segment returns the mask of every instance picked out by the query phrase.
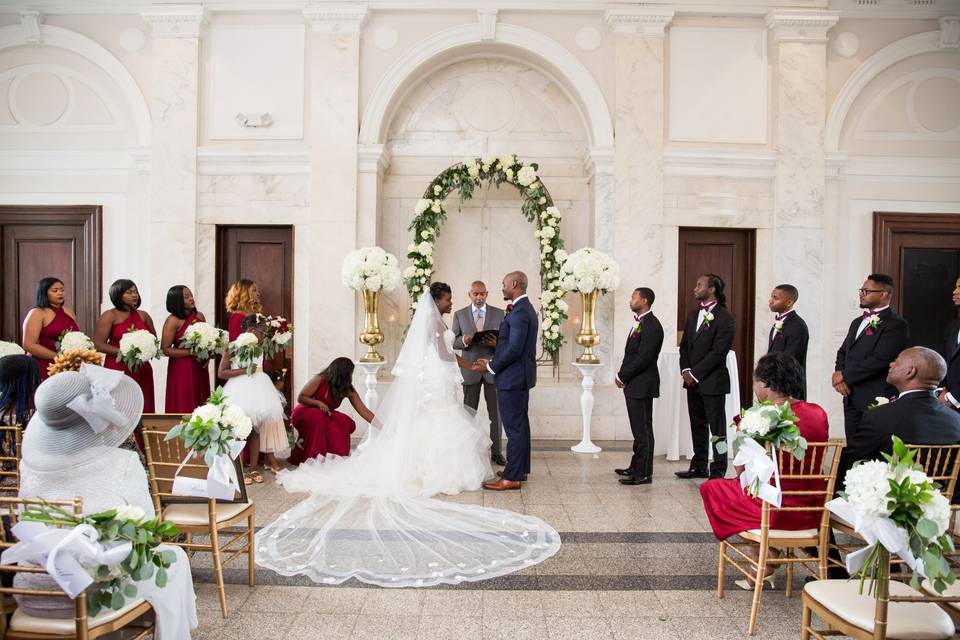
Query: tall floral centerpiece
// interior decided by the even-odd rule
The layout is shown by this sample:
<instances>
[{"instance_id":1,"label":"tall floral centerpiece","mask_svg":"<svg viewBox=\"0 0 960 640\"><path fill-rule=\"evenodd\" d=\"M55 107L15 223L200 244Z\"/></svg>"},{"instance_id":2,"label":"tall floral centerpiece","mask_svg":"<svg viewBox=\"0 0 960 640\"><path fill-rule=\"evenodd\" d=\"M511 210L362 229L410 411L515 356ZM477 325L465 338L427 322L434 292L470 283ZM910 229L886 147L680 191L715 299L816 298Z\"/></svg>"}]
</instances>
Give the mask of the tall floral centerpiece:
<instances>
[{"instance_id":1,"label":"tall floral centerpiece","mask_svg":"<svg viewBox=\"0 0 960 640\"><path fill-rule=\"evenodd\" d=\"M367 353L361 358L361 362L383 363L384 359L377 351L377 346L384 341L384 336L379 326L378 315L380 297L383 290L390 291L400 286L402 279L397 258L380 247L364 247L352 252L344 259L342 275L344 284L352 289L362 292L364 301L365 322L363 331L359 337L360 342L368 347Z\"/></svg>"},{"instance_id":2,"label":"tall floral centerpiece","mask_svg":"<svg viewBox=\"0 0 960 640\"><path fill-rule=\"evenodd\" d=\"M596 364L600 361L593 352L593 348L602 341L595 327L595 318L596 306L599 295L615 289L619 286L619 266L609 255L589 247L585 247L565 256L560 265L561 288L566 291L578 291L581 295L583 312L581 328L576 337L576 343L584 348L583 353L575 360L579 364Z\"/></svg>"}]
</instances>

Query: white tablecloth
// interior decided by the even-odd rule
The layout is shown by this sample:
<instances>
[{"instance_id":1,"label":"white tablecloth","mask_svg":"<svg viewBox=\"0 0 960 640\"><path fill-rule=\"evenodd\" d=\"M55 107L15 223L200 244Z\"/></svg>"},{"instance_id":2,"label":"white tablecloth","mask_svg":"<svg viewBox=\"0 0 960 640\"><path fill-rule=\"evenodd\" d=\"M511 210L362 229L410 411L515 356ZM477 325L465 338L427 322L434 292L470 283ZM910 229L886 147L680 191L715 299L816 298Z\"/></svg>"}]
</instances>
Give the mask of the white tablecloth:
<instances>
[{"instance_id":1,"label":"white tablecloth","mask_svg":"<svg viewBox=\"0 0 960 640\"><path fill-rule=\"evenodd\" d=\"M681 456L690 459L693 455L693 447L686 396L686 391L682 386L680 371L678 350L662 351L658 363L661 380L660 387L660 397L654 400L653 414L655 441L654 455L666 454L667 460L679 460ZM735 415L739 414L741 407L738 369L736 355L731 349L728 354L726 362L732 388L726 398L725 411L729 423ZM730 437L730 430L728 426L728 442Z\"/></svg>"}]
</instances>

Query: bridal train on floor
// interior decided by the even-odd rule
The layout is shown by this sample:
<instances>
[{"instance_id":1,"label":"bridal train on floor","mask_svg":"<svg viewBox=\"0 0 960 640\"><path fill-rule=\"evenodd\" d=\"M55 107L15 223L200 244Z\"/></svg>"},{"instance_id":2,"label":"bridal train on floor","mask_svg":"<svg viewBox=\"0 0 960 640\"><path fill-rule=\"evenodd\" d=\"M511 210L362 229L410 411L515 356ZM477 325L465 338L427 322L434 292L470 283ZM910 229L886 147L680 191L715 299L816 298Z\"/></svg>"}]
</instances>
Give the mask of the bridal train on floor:
<instances>
[{"instance_id":1,"label":"bridal train on floor","mask_svg":"<svg viewBox=\"0 0 960 640\"><path fill-rule=\"evenodd\" d=\"M547 523L536 517L505 510L434 499L434 495L476 490L493 475L489 460L490 441L485 426L464 408L457 395L461 375L452 351L452 334L446 328L428 291L421 299L393 371L395 379L376 412L381 428L371 426L368 437L352 457L329 456L310 460L295 470L281 472L279 480L289 492L308 492L312 494L256 534L257 563L283 575L304 575L321 584L339 584L351 578L385 587L417 587L488 579L525 569L554 555L560 548L560 535Z\"/></svg>"}]
</instances>

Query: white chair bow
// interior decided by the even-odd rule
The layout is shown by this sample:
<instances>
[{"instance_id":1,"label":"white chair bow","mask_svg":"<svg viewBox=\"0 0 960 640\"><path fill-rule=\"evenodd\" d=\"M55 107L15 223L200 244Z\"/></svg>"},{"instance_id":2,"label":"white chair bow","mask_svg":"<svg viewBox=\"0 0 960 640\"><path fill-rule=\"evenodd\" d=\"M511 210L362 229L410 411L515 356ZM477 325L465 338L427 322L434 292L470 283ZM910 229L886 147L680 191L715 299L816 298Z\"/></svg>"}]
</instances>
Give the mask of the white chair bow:
<instances>
[{"instance_id":1,"label":"white chair bow","mask_svg":"<svg viewBox=\"0 0 960 640\"><path fill-rule=\"evenodd\" d=\"M764 447L751 438L745 438L742 442L733 462L734 466L743 466L744 470L740 475L740 483L742 488L750 486L751 494L756 496L778 508L781 506L782 496L778 466L775 457L768 455ZM770 484L770 477L774 477L774 485Z\"/></svg>"},{"instance_id":2,"label":"white chair bow","mask_svg":"<svg viewBox=\"0 0 960 640\"><path fill-rule=\"evenodd\" d=\"M112 424L121 429L127 426L128 418L118 410L111 393L125 376L122 372L83 363L79 371L88 380L90 387L90 392L76 397L67 404L69 408L79 415L88 423L95 433L100 434Z\"/></svg>"},{"instance_id":3,"label":"white chair bow","mask_svg":"<svg viewBox=\"0 0 960 640\"><path fill-rule=\"evenodd\" d=\"M922 559L916 558L911 552L908 537L905 530L895 524L890 518L858 513L845 498L837 498L826 503L827 509L840 518L853 525L854 530L867 542L867 547L847 554L845 564L850 575L857 573L864 565L873 546L878 542L884 546L889 553L899 556L912 569L925 576Z\"/></svg>"},{"instance_id":4,"label":"white chair bow","mask_svg":"<svg viewBox=\"0 0 960 640\"><path fill-rule=\"evenodd\" d=\"M192 478L179 475L186 463L192 456L199 455L192 450L185 457L176 471L172 489L173 493L214 498L216 499L231 500L240 489L239 483L234 462L244 448L246 442L242 440L236 440L230 443L228 454L221 454L213 457L213 461L209 466L206 479Z\"/></svg>"},{"instance_id":5,"label":"white chair bow","mask_svg":"<svg viewBox=\"0 0 960 640\"><path fill-rule=\"evenodd\" d=\"M83 524L67 529L31 521L20 521L10 529L20 542L0 553L0 564L30 563L43 566L65 593L73 600L94 581L90 571L102 565L113 566L123 561L132 551L131 542L124 542L106 549L98 540L98 534L92 526Z\"/></svg>"}]
</instances>

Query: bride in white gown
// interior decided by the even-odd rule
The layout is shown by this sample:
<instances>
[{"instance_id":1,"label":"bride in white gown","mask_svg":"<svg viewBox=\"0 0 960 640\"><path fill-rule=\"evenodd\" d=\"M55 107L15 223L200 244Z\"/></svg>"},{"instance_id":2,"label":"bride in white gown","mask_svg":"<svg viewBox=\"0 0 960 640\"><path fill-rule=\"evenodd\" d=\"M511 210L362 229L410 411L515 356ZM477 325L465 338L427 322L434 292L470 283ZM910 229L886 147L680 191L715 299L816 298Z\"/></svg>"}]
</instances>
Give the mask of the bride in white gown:
<instances>
[{"instance_id":1,"label":"bride in white gown","mask_svg":"<svg viewBox=\"0 0 960 640\"><path fill-rule=\"evenodd\" d=\"M309 491L311 495L256 534L256 562L283 575L305 574L318 583L335 584L353 578L372 584L391 587L424 586L487 579L517 571L548 559L560 549L560 535L542 519L509 511L431 499L438 493L453 495L466 490L477 490L492 474L489 461L490 440L480 422L464 408L456 393L462 377L452 348L453 336L444 324L429 290L420 301L393 371L394 381L376 412L381 429L371 426L369 438L348 459L330 455L310 460L294 470L280 473L279 480L289 492Z\"/></svg>"}]
</instances>

